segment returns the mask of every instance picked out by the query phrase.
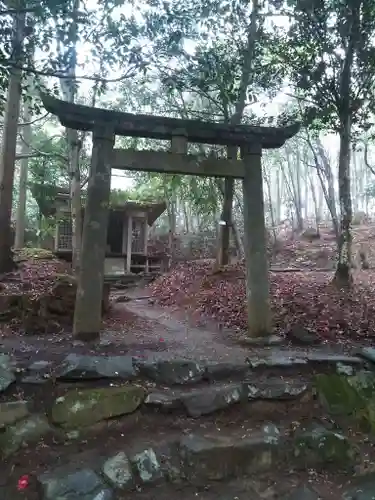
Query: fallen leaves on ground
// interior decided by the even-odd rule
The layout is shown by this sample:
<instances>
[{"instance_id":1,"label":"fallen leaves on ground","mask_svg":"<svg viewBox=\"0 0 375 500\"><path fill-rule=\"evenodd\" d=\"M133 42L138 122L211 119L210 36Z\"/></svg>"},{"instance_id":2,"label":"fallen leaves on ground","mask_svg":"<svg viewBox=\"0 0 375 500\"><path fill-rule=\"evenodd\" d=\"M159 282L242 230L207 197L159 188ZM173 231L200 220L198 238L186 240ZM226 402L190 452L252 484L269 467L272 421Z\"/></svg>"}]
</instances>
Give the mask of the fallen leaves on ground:
<instances>
[{"instance_id":1,"label":"fallen leaves on ground","mask_svg":"<svg viewBox=\"0 0 375 500\"><path fill-rule=\"evenodd\" d=\"M331 284L333 273L307 271L299 272L271 273L271 303L274 323L277 329L282 332L286 331L293 325L299 325L315 331L325 340L341 337L362 338L366 336L372 336L375 331L375 272L355 272L355 286L351 292L337 289ZM223 326L239 330L245 330L247 326L247 313L245 279L245 268L243 263L227 266L221 273L213 273L212 261L183 263L148 286L152 294L159 305L184 307L194 312L215 320Z\"/></svg>"},{"instance_id":2,"label":"fallen leaves on ground","mask_svg":"<svg viewBox=\"0 0 375 500\"><path fill-rule=\"evenodd\" d=\"M21 263L16 271L4 275L1 280L1 294L21 294L26 292L35 294L36 296L44 293L56 282L56 275L68 274L70 266L67 262L54 258L42 259L40 257L30 259Z\"/></svg>"}]
</instances>

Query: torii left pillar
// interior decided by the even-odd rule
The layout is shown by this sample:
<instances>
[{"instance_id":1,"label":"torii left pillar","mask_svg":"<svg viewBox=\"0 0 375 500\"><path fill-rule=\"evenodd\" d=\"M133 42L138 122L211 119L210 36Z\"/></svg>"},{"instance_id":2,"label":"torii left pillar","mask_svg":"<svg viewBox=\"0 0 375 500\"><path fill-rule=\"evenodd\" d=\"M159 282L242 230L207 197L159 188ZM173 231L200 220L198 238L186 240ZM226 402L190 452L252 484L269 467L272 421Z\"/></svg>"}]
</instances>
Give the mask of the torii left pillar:
<instances>
[{"instance_id":1,"label":"torii left pillar","mask_svg":"<svg viewBox=\"0 0 375 500\"><path fill-rule=\"evenodd\" d=\"M84 220L82 242L80 269L78 278L73 327L74 338L84 341L96 341L100 336L102 317L102 308L104 277L104 265L106 248L109 211L112 155L115 135L112 129L100 128L93 131L93 144Z\"/></svg>"}]
</instances>

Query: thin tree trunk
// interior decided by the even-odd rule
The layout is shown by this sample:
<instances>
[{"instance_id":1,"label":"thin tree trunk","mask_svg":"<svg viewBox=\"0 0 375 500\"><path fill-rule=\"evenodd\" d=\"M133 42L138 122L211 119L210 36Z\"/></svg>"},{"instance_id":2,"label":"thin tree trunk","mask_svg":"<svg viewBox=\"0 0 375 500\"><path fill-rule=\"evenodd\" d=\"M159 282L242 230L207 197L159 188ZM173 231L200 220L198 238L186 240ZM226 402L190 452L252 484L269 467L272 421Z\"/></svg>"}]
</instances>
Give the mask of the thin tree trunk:
<instances>
[{"instance_id":1,"label":"thin tree trunk","mask_svg":"<svg viewBox=\"0 0 375 500\"><path fill-rule=\"evenodd\" d=\"M238 98L235 107L235 111L229 121L232 125L237 125L241 123L246 103L247 90L249 85L251 74L251 70L254 52L255 44L258 32L258 28L257 24L260 7L259 0L252 0L252 8L247 36L247 45L243 64ZM225 224L220 226L219 246L220 245L218 254L217 265L221 267L229 262L230 228L232 225L232 210L234 190L234 180L226 177L225 181L222 219ZM237 158L237 148L230 147L227 151L228 158ZM227 99L225 92L222 95L223 105L224 109L228 110Z\"/></svg>"},{"instance_id":2,"label":"thin tree trunk","mask_svg":"<svg viewBox=\"0 0 375 500\"><path fill-rule=\"evenodd\" d=\"M335 281L341 286L346 286L351 285L352 281L351 271L352 257L352 237L351 232L352 212L352 208L350 186L350 142L351 129L350 116L347 116L340 133L339 173L339 194L341 218L338 263L335 277Z\"/></svg>"},{"instance_id":3,"label":"thin tree trunk","mask_svg":"<svg viewBox=\"0 0 375 500\"><path fill-rule=\"evenodd\" d=\"M307 175L309 182L313 201L314 207L315 219L317 235L320 235L320 230L319 225L320 221L319 210L318 201L315 189L314 180L312 175L310 169L307 168Z\"/></svg>"},{"instance_id":4,"label":"thin tree trunk","mask_svg":"<svg viewBox=\"0 0 375 500\"><path fill-rule=\"evenodd\" d=\"M275 221L274 210L272 201L271 184L269 177L268 177L265 172L264 177L266 183L268 196L268 202L270 215L272 231L274 241L275 243L277 238L276 231L276 226Z\"/></svg>"},{"instance_id":5,"label":"thin tree trunk","mask_svg":"<svg viewBox=\"0 0 375 500\"><path fill-rule=\"evenodd\" d=\"M11 218L12 212L13 190L17 137L17 132L20 110L20 105L22 90L22 72L20 68L21 61L22 63L25 20L25 13L23 12L15 15L13 27L13 35L12 48L13 60L16 64L16 67L12 67L10 71L7 101L6 105L1 155L0 160L0 269L0 273L10 272L15 266L11 250L12 244Z\"/></svg>"},{"instance_id":6,"label":"thin tree trunk","mask_svg":"<svg viewBox=\"0 0 375 500\"><path fill-rule=\"evenodd\" d=\"M67 129L68 156L69 160L70 189L71 207L72 233L72 267L75 274L79 275L79 270L82 241L82 211L81 188L80 159L80 154L82 145L77 130ZM76 96L76 83L75 79L77 60L77 46L78 32L77 17L80 5L80 0L75 0L72 13L72 22L69 29L69 40L72 45L70 51L70 55L68 71L71 78L60 79L60 86L65 100L74 103ZM61 43L59 39L57 43Z\"/></svg>"},{"instance_id":7,"label":"thin tree trunk","mask_svg":"<svg viewBox=\"0 0 375 500\"><path fill-rule=\"evenodd\" d=\"M22 147L22 155L26 156L21 159L19 183L19 192L16 216L15 248L19 249L24 247L25 243L26 217L27 180L28 176L28 167L29 159L28 155L32 152L30 146L32 138L32 130L30 122L31 120L31 110L29 105L25 102L24 109L23 119L26 125L22 127L23 136Z\"/></svg>"},{"instance_id":8,"label":"thin tree trunk","mask_svg":"<svg viewBox=\"0 0 375 500\"><path fill-rule=\"evenodd\" d=\"M275 217L276 217L277 224L280 224L281 220L281 207L282 203L281 188L280 171L278 167L276 173L276 213Z\"/></svg>"},{"instance_id":9,"label":"thin tree trunk","mask_svg":"<svg viewBox=\"0 0 375 500\"><path fill-rule=\"evenodd\" d=\"M340 112L340 123L341 127L340 132L339 171L339 198L341 217L338 262L334 282L340 286L350 286L353 280L351 272L352 264L352 236L351 232L352 210L350 168L351 134L351 87L352 69L355 49L355 45L358 35L358 25L360 4L356 4L351 7L347 21L349 32L349 38L345 52L345 57L342 69L340 84L341 107Z\"/></svg>"}]
</instances>

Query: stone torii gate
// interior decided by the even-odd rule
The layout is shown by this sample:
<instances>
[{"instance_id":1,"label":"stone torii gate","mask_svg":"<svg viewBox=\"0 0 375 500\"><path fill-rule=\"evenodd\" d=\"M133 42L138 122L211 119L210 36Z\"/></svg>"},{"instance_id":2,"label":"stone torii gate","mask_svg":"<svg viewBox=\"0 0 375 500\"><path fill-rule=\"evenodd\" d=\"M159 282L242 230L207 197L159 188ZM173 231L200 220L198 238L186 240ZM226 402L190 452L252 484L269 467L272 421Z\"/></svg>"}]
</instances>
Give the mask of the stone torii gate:
<instances>
[{"instance_id":1,"label":"stone torii gate","mask_svg":"<svg viewBox=\"0 0 375 500\"><path fill-rule=\"evenodd\" d=\"M218 123L125 113L73 104L42 94L42 100L46 110L57 116L61 124L67 128L84 131L92 131L93 143L83 230L81 260L75 308L74 331L76 338L89 341L99 338L102 318L101 308L104 277L104 264L110 193L111 168L121 169L204 176L241 178L243 184L247 300L249 336L258 337L269 335L272 329L269 294L269 276L267 256L261 161L262 149L279 148L299 131L299 123L282 128L240 125L236 126ZM171 141L171 152L121 149L114 149L115 135L148 138ZM241 159L216 159L187 154L188 142L215 145L232 146L241 149Z\"/></svg>"}]
</instances>

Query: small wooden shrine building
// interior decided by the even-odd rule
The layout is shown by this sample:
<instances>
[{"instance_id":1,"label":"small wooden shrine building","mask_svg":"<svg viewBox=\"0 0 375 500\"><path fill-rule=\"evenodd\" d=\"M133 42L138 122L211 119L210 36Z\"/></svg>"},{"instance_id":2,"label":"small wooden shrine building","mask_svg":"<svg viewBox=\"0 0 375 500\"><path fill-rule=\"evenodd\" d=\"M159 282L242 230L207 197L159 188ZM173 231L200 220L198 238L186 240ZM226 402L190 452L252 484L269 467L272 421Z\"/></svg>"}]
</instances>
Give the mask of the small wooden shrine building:
<instances>
[{"instance_id":1,"label":"small wooden shrine building","mask_svg":"<svg viewBox=\"0 0 375 500\"><path fill-rule=\"evenodd\" d=\"M164 255L148 255L148 237L149 229L166 209L166 202L144 202L128 201L122 204L111 205L108 214L107 241L104 266L104 275L147 272L155 272L160 270L164 259ZM43 215L55 217L56 223L55 231L52 240L52 249L58 257L71 261L72 257L72 225L69 188L47 186L50 202L40 207ZM82 207L82 220L83 222L85 209Z\"/></svg>"}]
</instances>

